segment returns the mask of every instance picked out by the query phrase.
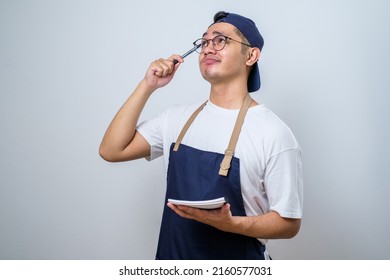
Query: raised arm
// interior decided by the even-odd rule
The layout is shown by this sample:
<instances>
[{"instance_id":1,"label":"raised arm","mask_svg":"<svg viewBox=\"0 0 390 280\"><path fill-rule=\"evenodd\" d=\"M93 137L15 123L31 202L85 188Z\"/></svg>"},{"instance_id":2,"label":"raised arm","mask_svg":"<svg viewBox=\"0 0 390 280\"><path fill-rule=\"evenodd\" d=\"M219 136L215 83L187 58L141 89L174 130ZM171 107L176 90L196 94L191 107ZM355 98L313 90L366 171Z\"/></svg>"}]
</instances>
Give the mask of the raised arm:
<instances>
[{"instance_id":1,"label":"raised arm","mask_svg":"<svg viewBox=\"0 0 390 280\"><path fill-rule=\"evenodd\" d=\"M117 113L109 126L100 145L99 152L100 156L107 161L114 162L132 160L148 156L150 155L150 146L146 140L136 131L136 127L140 115L148 99L155 90L168 84L172 79L177 69L184 60L178 55L173 55L167 59L160 59L152 62L145 75L144 79L139 83L137 87ZM179 63L175 64L172 62L175 58Z\"/></svg>"}]
</instances>

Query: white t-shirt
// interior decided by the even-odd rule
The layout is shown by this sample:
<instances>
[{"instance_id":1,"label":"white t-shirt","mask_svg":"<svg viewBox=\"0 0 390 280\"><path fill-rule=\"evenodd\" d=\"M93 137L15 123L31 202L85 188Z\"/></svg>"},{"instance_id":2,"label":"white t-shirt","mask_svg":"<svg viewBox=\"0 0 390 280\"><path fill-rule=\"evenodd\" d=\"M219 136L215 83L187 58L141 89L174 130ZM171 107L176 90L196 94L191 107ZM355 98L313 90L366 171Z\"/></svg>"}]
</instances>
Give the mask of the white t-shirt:
<instances>
[{"instance_id":1,"label":"white t-shirt","mask_svg":"<svg viewBox=\"0 0 390 280\"><path fill-rule=\"evenodd\" d=\"M258 215L272 211L278 212L282 217L291 218L302 218L303 198L303 183L300 147L290 129L271 111L262 104L249 108L236 146L235 155L240 161L240 176L242 195L247 216ZM194 121L181 142L196 149L224 154L229 142L239 110L231 110L218 107L209 101ZM166 170L168 166L170 145L175 142L182 128L190 116L201 104L196 104L189 106L173 106L157 116L138 125L137 130L151 146L151 156L147 160L152 160L163 155Z\"/></svg>"}]
</instances>

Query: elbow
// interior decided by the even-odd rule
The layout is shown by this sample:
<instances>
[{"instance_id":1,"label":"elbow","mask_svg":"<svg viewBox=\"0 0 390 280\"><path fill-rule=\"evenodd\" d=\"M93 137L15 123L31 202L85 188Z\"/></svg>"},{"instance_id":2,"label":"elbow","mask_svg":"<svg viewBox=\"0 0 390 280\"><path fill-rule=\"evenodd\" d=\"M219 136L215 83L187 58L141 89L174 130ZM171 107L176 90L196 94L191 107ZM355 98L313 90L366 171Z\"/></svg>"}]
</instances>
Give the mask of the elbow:
<instances>
[{"instance_id":1,"label":"elbow","mask_svg":"<svg viewBox=\"0 0 390 280\"><path fill-rule=\"evenodd\" d=\"M112 162L112 161L110 157L106 152L105 150L100 147L99 149L99 153L100 157L106 161L111 162Z\"/></svg>"},{"instance_id":2,"label":"elbow","mask_svg":"<svg viewBox=\"0 0 390 280\"><path fill-rule=\"evenodd\" d=\"M301 219L289 219L289 224L285 231L285 235L284 238L287 239L291 239L293 238L299 233L301 225Z\"/></svg>"},{"instance_id":3,"label":"elbow","mask_svg":"<svg viewBox=\"0 0 390 280\"><path fill-rule=\"evenodd\" d=\"M108 162L117 162L117 161L113 155L110 151L110 150L106 148L102 143L99 148L99 154L101 158Z\"/></svg>"}]
</instances>

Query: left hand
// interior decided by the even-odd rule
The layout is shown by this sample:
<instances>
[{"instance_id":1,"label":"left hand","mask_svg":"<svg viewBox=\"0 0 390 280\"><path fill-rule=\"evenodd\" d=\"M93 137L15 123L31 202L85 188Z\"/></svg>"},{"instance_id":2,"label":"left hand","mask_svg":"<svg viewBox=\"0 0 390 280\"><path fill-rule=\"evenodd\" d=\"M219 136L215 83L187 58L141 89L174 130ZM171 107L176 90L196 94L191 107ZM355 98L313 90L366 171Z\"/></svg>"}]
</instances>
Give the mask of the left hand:
<instances>
[{"instance_id":1,"label":"left hand","mask_svg":"<svg viewBox=\"0 0 390 280\"><path fill-rule=\"evenodd\" d=\"M207 224L223 231L229 231L229 229L232 225L233 221L233 217L230 208L230 204L224 204L221 208L213 210L205 210L182 205L175 205L171 203L168 203L167 206L180 216L184 218L191 219L195 220L202 223Z\"/></svg>"}]
</instances>

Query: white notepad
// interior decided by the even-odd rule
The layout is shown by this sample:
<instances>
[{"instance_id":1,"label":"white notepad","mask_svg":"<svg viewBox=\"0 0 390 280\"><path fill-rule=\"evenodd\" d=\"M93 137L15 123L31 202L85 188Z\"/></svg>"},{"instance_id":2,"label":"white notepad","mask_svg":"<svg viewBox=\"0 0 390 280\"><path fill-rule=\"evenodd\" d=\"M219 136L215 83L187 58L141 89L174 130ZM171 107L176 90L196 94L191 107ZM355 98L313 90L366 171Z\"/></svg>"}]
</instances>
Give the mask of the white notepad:
<instances>
[{"instance_id":1,"label":"white notepad","mask_svg":"<svg viewBox=\"0 0 390 280\"><path fill-rule=\"evenodd\" d=\"M183 200L169 199L168 198L168 202L169 202L176 205L182 205L203 209L216 209L222 207L227 201L225 197L221 197L219 198L214 199L210 200L194 201Z\"/></svg>"}]
</instances>

